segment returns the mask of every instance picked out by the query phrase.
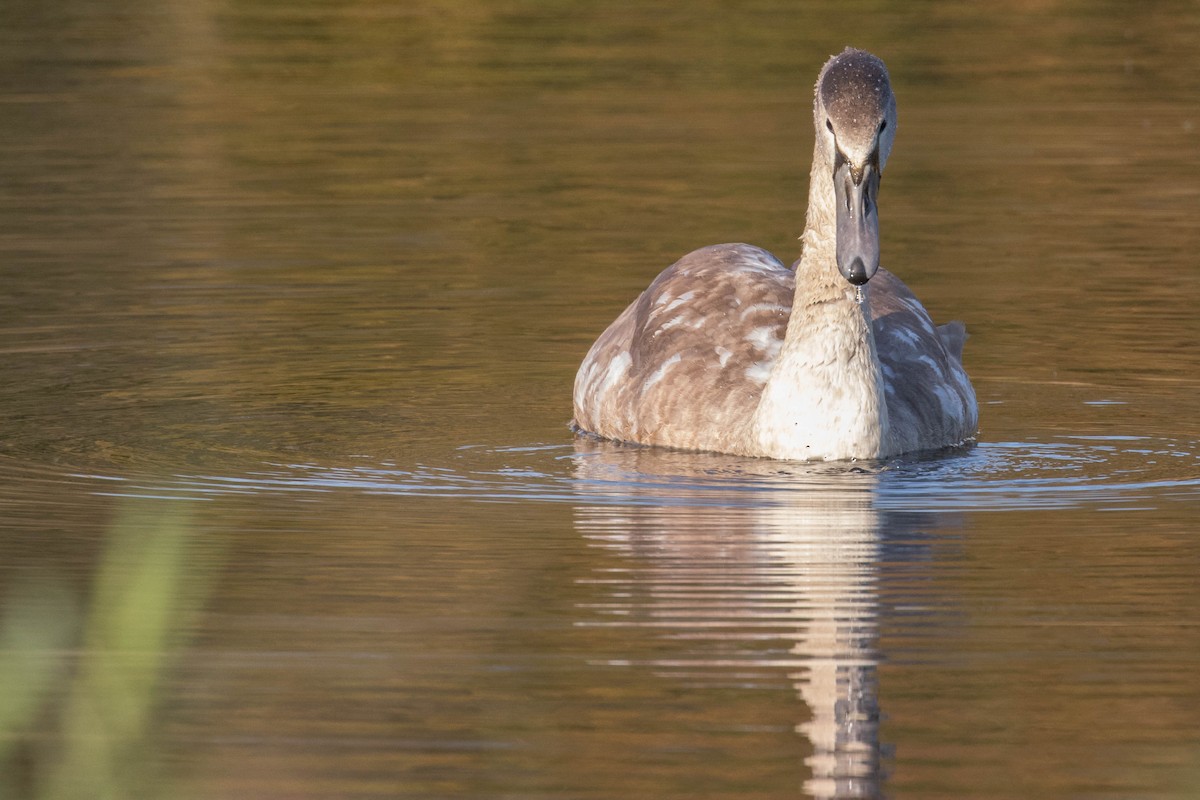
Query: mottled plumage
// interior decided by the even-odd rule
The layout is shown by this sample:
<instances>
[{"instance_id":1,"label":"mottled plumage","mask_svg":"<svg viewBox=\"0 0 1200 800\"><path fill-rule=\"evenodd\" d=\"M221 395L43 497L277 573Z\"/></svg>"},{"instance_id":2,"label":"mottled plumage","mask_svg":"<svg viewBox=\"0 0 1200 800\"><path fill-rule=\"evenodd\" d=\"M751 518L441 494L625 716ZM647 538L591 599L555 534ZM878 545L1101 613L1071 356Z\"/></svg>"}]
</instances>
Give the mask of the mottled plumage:
<instances>
[{"instance_id":1,"label":"mottled plumage","mask_svg":"<svg viewBox=\"0 0 1200 800\"><path fill-rule=\"evenodd\" d=\"M660 274L599 338L578 372L575 389L576 426L606 438L702 450L728 451L729 440L744 436L772 364L782 344L791 308L795 275L768 252L748 245L718 245L694 251Z\"/></svg>"},{"instance_id":2,"label":"mottled plumage","mask_svg":"<svg viewBox=\"0 0 1200 800\"><path fill-rule=\"evenodd\" d=\"M814 113L817 134L803 255L793 270L762 249L744 244L715 245L692 252L661 273L596 341L578 371L574 394L576 428L614 440L745 455L805 459L871 458L962 443L976 433L976 397L960 361L966 331L960 322L937 327L911 291L891 273L879 268L875 191L895 132L895 104L883 63L868 53L849 49L827 63L818 80Z\"/></svg>"}]
</instances>

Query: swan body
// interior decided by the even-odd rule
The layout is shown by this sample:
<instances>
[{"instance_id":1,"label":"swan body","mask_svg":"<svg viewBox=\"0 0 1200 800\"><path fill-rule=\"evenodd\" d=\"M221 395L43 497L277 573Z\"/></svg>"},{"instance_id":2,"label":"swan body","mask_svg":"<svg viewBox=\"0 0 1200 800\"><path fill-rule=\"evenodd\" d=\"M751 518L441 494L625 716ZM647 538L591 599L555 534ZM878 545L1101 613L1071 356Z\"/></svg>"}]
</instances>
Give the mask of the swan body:
<instances>
[{"instance_id":1,"label":"swan body","mask_svg":"<svg viewBox=\"0 0 1200 800\"><path fill-rule=\"evenodd\" d=\"M976 396L961 362L966 329L958 322L938 327L904 282L880 266L876 193L896 129L895 102L884 63L868 53L848 48L827 62L818 79L814 107L816 138L801 259L790 269L767 251L745 244L716 245L691 252L661 273L595 342L578 370L574 390L574 428L606 438L652 445L783 459L822 460L878 458L960 444L974 437L977 426Z\"/></svg>"}]
</instances>

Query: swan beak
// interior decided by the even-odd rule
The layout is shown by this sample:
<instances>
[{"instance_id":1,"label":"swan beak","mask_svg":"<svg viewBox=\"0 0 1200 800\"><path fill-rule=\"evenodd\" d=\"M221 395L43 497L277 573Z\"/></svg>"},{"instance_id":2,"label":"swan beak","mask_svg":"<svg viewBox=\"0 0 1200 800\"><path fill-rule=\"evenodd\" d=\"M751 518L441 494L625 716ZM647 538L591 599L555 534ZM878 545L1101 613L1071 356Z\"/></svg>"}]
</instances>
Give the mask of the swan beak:
<instances>
[{"instance_id":1,"label":"swan beak","mask_svg":"<svg viewBox=\"0 0 1200 800\"><path fill-rule=\"evenodd\" d=\"M877 210L875 203L879 184L879 171L871 162L855 170L848 161L842 160L833 174L836 197L836 259L839 270L846 280L856 286L863 286L874 276L879 266L880 243Z\"/></svg>"}]
</instances>

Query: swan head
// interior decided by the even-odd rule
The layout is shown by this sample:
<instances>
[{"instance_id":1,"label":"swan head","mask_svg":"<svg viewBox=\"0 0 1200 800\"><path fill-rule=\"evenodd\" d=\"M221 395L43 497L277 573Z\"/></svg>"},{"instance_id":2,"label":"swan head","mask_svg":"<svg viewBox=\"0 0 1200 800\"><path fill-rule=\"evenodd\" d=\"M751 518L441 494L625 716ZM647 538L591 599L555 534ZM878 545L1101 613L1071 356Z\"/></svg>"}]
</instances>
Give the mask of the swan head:
<instances>
[{"instance_id":1,"label":"swan head","mask_svg":"<svg viewBox=\"0 0 1200 800\"><path fill-rule=\"evenodd\" d=\"M887 70L882 60L862 50L848 48L825 63L817 82L814 115L818 148L823 154L833 183L836 209L836 259L839 270L845 279L855 286L864 285L879 268L879 235L877 197L881 174L891 149L896 129L896 105Z\"/></svg>"}]
</instances>

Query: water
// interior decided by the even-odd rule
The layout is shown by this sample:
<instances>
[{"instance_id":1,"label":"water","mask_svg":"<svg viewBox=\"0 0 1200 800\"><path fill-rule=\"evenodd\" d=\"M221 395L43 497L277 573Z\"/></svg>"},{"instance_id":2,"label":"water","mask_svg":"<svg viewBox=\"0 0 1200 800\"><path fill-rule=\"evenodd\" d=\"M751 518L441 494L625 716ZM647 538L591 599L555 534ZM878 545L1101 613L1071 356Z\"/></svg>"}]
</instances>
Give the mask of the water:
<instances>
[{"instance_id":1,"label":"water","mask_svg":"<svg viewBox=\"0 0 1200 800\"><path fill-rule=\"evenodd\" d=\"M762 3L742 7L508 3L135 5L9 3L0 14L0 305L0 795L262 797L1193 797L1200 789L1200 538L1200 400L1197 115L1199 19L1190 3L941 7ZM885 57L899 97L900 129L880 199L884 263L906 278L938 318L968 321L967 362L981 400L981 443L959 452L850 466L789 464L575 441L567 429L572 375L590 342L659 269L698 245L744 240L797 256L811 144L810 88L824 57L849 42Z\"/></svg>"}]
</instances>

